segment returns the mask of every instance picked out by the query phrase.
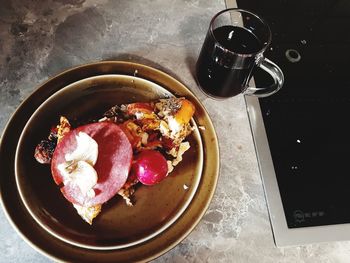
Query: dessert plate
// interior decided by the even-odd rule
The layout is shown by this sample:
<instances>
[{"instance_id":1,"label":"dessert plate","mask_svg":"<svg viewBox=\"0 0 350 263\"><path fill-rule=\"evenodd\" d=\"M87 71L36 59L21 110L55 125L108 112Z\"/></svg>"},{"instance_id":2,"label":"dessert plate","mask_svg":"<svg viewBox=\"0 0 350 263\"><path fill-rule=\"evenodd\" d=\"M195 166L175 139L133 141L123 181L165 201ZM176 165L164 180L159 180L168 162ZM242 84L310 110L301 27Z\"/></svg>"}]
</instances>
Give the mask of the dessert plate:
<instances>
[{"instance_id":1,"label":"dessert plate","mask_svg":"<svg viewBox=\"0 0 350 263\"><path fill-rule=\"evenodd\" d=\"M113 106L135 102L147 102L174 96L170 92L159 85L147 80L138 77L123 75L102 75L88 78L75 82L61 89L48 98L32 115L25 126L19 140L15 158L15 170L17 186L22 200L25 206L37 223L54 236L73 245L93 249L119 249L142 243L161 233L179 218L192 200L198 187L202 173L203 163L203 150L201 136L194 120L192 120L193 132L188 138L191 148L183 155L183 160L166 179L154 186L137 185L135 194L133 196L135 203L133 207L128 207L122 197L117 195L102 206L102 210L91 226L82 220L73 207L62 195L51 175L50 165L41 165L33 158L33 151L41 139L47 138L51 127L57 126L60 116L65 116L68 120L77 121L97 120L102 118L104 113Z\"/></svg>"},{"instance_id":2,"label":"dessert plate","mask_svg":"<svg viewBox=\"0 0 350 263\"><path fill-rule=\"evenodd\" d=\"M50 258L61 261L108 262L139 261L151 260L168 251L184 239L196 226L204 214L214 193L219 173L219 155L217 138L211 121L203 106L187 88L175 79L162 71L140 64L116 61L107 61L82 66L68 70L50 79L38 88L21 104L8 123L1 138L0 151L0 190L2 205L9 220L21 236L32 246ZM55 237L47 229L56 220L64 220L65 216L59 215L48 206L43 210L45 202L57 201L58 195L53 194L56 190L54 184L51 190L42 187L41 189L54 197L44 194L45 200L40 199L37 210L28 211L27 197L22 200L21 196L27 195L23 190L18 190L15 177L15 162L16 150L22 131L33 114L47 99L69 85L78 81L93 77L114 74L129 76L134 76L136 72L138 78L149 81L158 85L177 97L184 96L193 102L196 108L194 119L196 124L205 129L198 129L198 135L201 139L200 147L202 151L202 165L200 169L200 175L191 177L198 181L197 185L188 200L184 208L168 213L168 218L164 222L171 222L160 228L156 235L148 234L155 232L151 230L146 231L146 238L135 235L129 235L130 241L126 235L122 242L116 245L115 240L111 243L108 237L95 243L87 243L86 247L70 244L65 239L70 238L70 231L77 231L74 223L68 228L65 237L61 232L57 233L64 236L64 239ZM117 198L106 208L105 215L99 220L107 222L106 218L111 216L110 212L123 204ZM31 162L32 154L25 155L21 161L18 154L17 163ZM66 210L68 205L65 200L60 205L64 205L63 210L68 213L74 213ZM33 216L34 212L41 217L39 221L45 219L49 220L38 223L38 219ZM48 184L51 179L49 174L40 174L45 176ZM90 244L104 249L89 249ZM29 187L35 187L38 182L30 182ZM55 222L59 226L64 226L67 222ZM137 196L137 200L148 200ZM132 243L136 240L142 240L142 242ZM146 191L138 188L137 192ZM192 164L183 163L185 167ZM181 176L177 179L174 175L175 180L180 180ZM192 141L196 144L196 138ZM174 178L168 178L170 182ZM43 222L47 225L43 228ZM80 116L80 111L76 112ZM159 214L159 219L163 215ZM93 242L93 238L88 242Z\"/></svg>"}]
</instances>

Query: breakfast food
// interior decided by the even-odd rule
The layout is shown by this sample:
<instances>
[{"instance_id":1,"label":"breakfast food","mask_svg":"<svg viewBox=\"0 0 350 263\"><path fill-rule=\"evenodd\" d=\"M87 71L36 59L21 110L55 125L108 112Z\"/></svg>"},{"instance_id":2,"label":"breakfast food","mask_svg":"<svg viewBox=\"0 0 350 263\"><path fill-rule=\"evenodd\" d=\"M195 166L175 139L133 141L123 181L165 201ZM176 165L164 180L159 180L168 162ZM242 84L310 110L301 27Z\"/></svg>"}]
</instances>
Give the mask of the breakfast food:
<instances>
[{"instance_id":1,"label":"breakfast food","mask_svg":"<svg viewBox=\"0 0 350 263\"><path fill-rule=\"evenodd\" d=\"M73 128L68 119L62 116L58 125L51 130L47 139L40 142L35 149L34 156L39 163L51 165L51 171L54 182L59 186L64 197L73 204L80 216L91 225L93 220L101 211L102 205L117 194L123 197L129 206L133 205L132 197L136 184L153 185L161 182L174 168L182 159L183 154L190 148L189 142L184 139L193 131L190 121L195 111L194 105L188 100L184 98L168 98L155 101L117 105L111 108L98 120L82 125L78 125Z\"/></svg>"}]
</instances>

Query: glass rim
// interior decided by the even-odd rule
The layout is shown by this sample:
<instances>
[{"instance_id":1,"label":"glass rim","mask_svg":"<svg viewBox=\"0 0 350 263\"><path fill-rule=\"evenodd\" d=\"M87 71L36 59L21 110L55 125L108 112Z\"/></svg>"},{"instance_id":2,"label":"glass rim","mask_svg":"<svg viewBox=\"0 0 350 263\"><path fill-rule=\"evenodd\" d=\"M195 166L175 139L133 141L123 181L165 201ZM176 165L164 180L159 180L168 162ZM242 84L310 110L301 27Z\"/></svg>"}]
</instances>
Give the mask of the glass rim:
<instances>
[{"instance_id":1,"label":"glass rim","mask_svg":"<svg viewBox=\"0 0 350 263\"><path fill-rule=\"evenodd\" d=\"M255 56L260 53L263 53L270 45L272 41L272 33L270 27L266 21L262 18L256 14L248 10L239 8L229 8L221 11L215 14L213 18L211 19L209 29L211 35L215 41L217 45L227 52L243 57L250 57ZM239 53L232 51L223 46L217 39L214 34L213 30L213 26L214 22L217 18L219 16L224 13L229 12L230 12L233 11L241 13L246 13L253 16L259 20L265 27L266 28L268 33L268 37L267 42L264 42L263 47L258 51L251 53L247 54Z\"/></svg>"}]
</instances>

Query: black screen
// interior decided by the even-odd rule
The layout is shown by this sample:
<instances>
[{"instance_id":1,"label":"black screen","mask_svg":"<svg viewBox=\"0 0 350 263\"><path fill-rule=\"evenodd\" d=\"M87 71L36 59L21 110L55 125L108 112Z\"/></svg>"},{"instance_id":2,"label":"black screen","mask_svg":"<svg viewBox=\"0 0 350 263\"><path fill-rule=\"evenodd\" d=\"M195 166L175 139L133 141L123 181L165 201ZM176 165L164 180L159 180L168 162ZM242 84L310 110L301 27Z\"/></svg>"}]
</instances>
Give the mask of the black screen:
<instances>
[{"instance_id":1,"label":"black screen","mask_svg":"<svg viewBox=\"0 0 350 263\"><path fill-rule=\"evenodd\" d=\"M285 84L281 91L270 97L259 100L287 222L289 228L346 223L350 223L350 64L350 1L312 0L305 1L295 0L284 1L280 0L237 0L238 7L251 10L264 17L270 26L273 33L272 46L265 55L280 66L285 76ZM265 72L257 71L254 76L257 87L271 83ZM298 54L292 54L294 49ZM287 59L286 52L290 55Z\"/></svg>"}]
</instances>

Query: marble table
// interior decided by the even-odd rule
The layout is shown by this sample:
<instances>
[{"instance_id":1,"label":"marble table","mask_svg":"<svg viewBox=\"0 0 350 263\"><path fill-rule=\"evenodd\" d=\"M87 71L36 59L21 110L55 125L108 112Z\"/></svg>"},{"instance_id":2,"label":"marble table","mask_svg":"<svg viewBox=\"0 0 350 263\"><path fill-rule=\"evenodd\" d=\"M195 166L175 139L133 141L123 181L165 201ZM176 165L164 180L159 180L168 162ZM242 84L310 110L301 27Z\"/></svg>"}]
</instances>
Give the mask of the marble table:
<instances>
[{"instance_id":1,"label":"marble table","mask_svg":"<svg viewBox=\"0 0 350 263\"><path fill-rule=\"evenodd\" d=\"M0 133L4 128L6 123L19 104L41 83L51 76L76 65L103 60L127 60L146 64L166 71L182 82L197 95L208 111L213 121L218 135L221 157L221 172L216 192L209 208L202 220L192 233L176 247L154 262L346 262L350 261L350 242L337 242L285 248L275 248L251 133L243 95L221 101L217 101L207 98L198 88L193 76L194 65L211 16L226 6L224 0L114 0L48 0L44 1L14 0L0 0ZM51 262L22 240L6 219L4 212L0 209L0 262Z\"/></svg>"}]
</instances>

